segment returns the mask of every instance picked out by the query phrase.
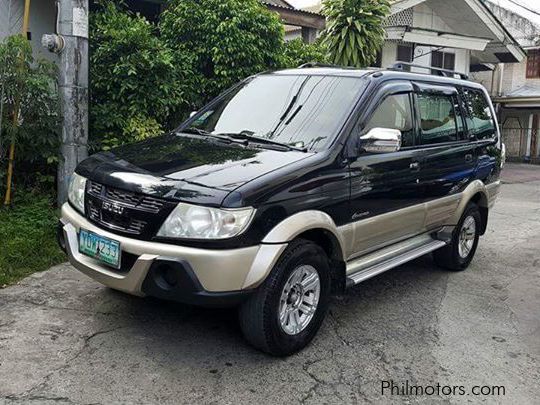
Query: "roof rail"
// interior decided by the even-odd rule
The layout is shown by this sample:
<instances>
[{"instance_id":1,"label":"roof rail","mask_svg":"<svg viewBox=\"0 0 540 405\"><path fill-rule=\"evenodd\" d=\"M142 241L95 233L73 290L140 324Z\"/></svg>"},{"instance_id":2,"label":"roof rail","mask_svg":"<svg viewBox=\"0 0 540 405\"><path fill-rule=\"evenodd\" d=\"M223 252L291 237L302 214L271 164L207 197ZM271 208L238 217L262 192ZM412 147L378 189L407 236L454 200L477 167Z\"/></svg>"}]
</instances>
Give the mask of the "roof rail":
<instances>
[{"instance_id":1,"label":"roof rail","mask_svg":"<svg viewBox=\"0 0 540 405\"><path fill-rule=\"evenodd\" d=\"M316 62L309 62L298 66L299 69L308 68L322 67L323 68L344 68L341 66L332 64L328 64Z\"/></svg>"},{"instance_id":2,"label":"roof rail","mask_svg":"<svg viewBox=\"0 0 540 405\"><path fill-rule=\"evenodd\" d=\"M469 76L466 74L446 69L424 66L410 63L402 62L397 62L387 69L391 70L402 71L406 71L406 68L414 68L430 70L431 74L436 75L432 72L436 72L438 76L451 77L456 78L456 76L464 80L468 80Z\"/></svg>"}]
</instances>

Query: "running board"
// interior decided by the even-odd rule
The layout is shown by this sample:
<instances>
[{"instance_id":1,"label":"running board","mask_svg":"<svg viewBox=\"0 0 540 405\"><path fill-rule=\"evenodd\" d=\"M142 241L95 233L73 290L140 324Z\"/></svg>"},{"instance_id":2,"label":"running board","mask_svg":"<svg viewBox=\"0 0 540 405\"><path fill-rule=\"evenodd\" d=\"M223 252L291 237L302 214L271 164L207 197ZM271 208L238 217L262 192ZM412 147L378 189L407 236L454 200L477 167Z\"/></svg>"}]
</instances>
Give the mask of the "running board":
<instances>
[{"instance_id":1,"label":"running board","mask_svg":"<svg viewBox=\"0 0 540 405\"><path fill-rule=\"evenodd\" d=\"M439 240L434 240L430 235L423 235L412 239L375 252L368 255L352 261L347 264L347 287L357 284L384 272L408 262L440 248L446 245L446 242Z\"/></svg>"}]
</instances>

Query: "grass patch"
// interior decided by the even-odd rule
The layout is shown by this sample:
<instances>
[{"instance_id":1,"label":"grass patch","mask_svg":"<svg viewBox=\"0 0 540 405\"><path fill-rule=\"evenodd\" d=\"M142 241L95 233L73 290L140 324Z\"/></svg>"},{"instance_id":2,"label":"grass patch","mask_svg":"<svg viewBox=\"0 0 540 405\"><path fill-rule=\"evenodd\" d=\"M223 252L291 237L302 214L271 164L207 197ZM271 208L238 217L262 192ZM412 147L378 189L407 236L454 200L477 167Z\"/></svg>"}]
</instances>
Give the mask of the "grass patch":
<instances>
[{"instance_id":1,"label":"grass patch","mask_svg":"<svg viewBox=\"0 0 540 405\"><path fill-rule=\"evenodd\" d=\"M21 192L16 194L11 208L0 208L0 287L13 283L35 272L46 270L52 266L66 261L66 257L56 243L56 229L58 218L54 208L51 196L30 192Z\"/></svg>"}]
</instances>

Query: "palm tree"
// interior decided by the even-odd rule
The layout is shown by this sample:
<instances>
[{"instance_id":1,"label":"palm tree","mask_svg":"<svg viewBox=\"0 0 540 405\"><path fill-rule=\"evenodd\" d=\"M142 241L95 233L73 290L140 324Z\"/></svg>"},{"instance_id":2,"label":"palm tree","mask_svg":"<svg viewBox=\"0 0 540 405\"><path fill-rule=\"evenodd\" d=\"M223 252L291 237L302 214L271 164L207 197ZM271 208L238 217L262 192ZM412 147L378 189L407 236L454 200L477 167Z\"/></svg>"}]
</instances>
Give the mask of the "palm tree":
<instances>
[{"instance_id":1,"label":"palm tree","mask_svg":"<svg viewBox=\"0 0 540 405\"><path fill-rule=\"evenodd\" d=\"M385 34L383 23L390 11L390 0L323 0L323 13L327 18L327 27L323 33L323 43L328 49L330 61L339 65L360 67L368 66L375 61L377 53L381 48L384 42Z\"/></svg>"}]
</instances>

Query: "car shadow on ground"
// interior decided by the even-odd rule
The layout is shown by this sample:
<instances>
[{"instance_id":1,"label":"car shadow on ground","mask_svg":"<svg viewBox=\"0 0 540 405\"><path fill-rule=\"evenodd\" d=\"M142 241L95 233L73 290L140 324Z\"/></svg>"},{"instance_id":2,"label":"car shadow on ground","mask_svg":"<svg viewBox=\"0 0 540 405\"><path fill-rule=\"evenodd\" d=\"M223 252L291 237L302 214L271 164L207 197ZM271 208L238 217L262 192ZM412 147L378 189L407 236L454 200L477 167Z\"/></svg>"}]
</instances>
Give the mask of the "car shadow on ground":
<instances>
[{"instance_id":1,"label":"car shadow on ground","mask_svg":"<svg viewBox=\"0 0 540 405\"><path fill-rule=\"evenodd\" d=\"M132 297L110 289L103 289L99 294L101 298L108 306L112 305L117 310L108 310L123 318L116 333L124 335L121 340L131 340L135 338L151 347L163 349L161 352L163 357L176 357L183 362L189 361L186 353L194 354L193 360L200 364L201 358L211 359L213 356L238 358L255 356L260 361L260 354L249 346L243 339L237 319L237 311L233 308L224 309L202 308L150 298ZM335 343L330 330L342 326L344 333L348 330L362 329L363 335L352 339L344 344L353 345L355 340L364 341L367 334L371 340L388 340L388 328L375 327L375 324L386 325L394 323L401 317L409 318L412 311L421 318L426 311L425 306L436 307L440 302L438 295L443 295L446 283L447 273L435 267L430 257L424 257L380 275L348 290L343 294L332 299L327 320L315 342L318 347L330 346ZM110 323L109 318L98 318L97 322ZM126 345L127 350L139 347ZM103 325L100 329L108 330L108 325ZM158 349L152 354L160 357Z\"/></svg>"}]
</instances>

